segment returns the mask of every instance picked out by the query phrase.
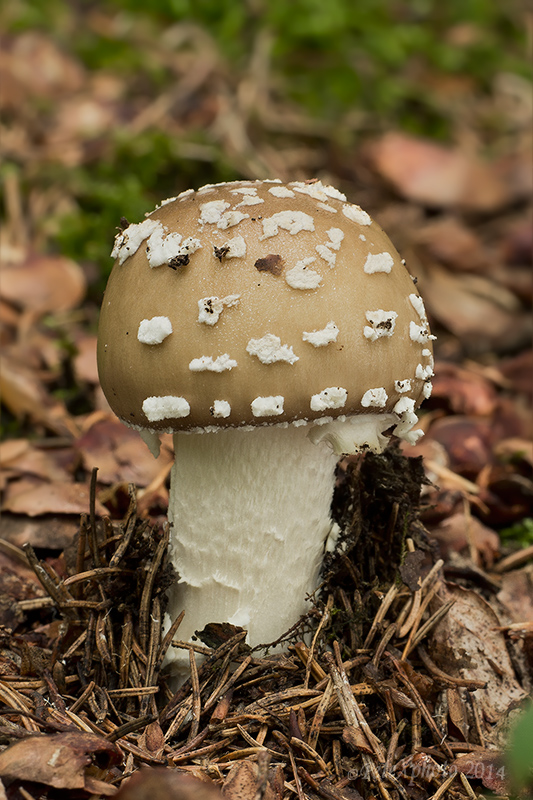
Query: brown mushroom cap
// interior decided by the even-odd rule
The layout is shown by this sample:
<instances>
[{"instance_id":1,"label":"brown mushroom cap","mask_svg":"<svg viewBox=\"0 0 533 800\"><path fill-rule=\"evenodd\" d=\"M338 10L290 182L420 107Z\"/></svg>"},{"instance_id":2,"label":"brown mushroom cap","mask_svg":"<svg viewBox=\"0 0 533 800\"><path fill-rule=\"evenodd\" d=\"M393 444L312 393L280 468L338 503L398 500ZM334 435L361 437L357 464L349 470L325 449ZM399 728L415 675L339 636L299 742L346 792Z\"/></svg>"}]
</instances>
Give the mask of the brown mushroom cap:
<instances>
[{"instance_id":1,"label":"brown mushroom cap","mask_svg":"<svg viewBox=\"0 0 533 800\"><path fill-rule=\"evenodd\" d=\"M432 362L430 336L422 303L411 278L388 237L358 206L350 205L336 189L314 182L238 181L187 192L164 203L138 225L131 225L118 235L113 253L117 258L107 286L101 312L98 347L98 365L102 387L113 410L126 423L155 431L270 424L365 413L399 411L398 400L414 409L427 394Z\"/></svg>"}]
</instances>

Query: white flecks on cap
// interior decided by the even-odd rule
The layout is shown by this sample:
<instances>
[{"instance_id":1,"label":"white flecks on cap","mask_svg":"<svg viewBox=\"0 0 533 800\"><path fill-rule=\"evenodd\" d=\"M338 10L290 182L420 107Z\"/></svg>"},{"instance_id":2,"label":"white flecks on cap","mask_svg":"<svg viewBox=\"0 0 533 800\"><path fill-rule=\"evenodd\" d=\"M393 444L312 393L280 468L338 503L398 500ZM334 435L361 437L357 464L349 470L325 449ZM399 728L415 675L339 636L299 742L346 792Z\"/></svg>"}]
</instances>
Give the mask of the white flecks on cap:
<instances>
[{"instance_id":1,"label":"white flecks on cap","mask_svg":"<svg viewBox=\"0 0 533 800\"><path fill-rule=\"evenodd\" d=\"M426 381L423 386L422 393L425 399L426 399L430 397L432 392L433 386L431 381Z\"/></svg>"},{"instance_id":2,"label":"white flecks on cap","mask_svg":"<svg viewBox=\"0 0 533 800\"><path fill-rule=\"evenodd\" d=\"M240 186L242 187L235 188L231 190L232 194L255 195L257 195L257 186Z\"/></svg>"},{"instance_id":3,"label":"white flecks on cap","mask_svg":"<svg viewBox=\"0 0 533 800\"><path fill-rule=\"evenodd\" d=\"M199 224L217 224L220 220L223 214L230 206L229 202L222 200L213 200L200 205L200 210L201 212L199 220Z\"/></svg>"},{"instance_id":4,"label":"white flecks on cap","mask_svg":"<svg viewBox=\"0 0 533 800\"><path fill-rule=\"evenodd\" d=\"M185 398L177 396L168 395L166 396L152 396L145 399L142 405L142 409L148 420L152 422L159 421L164 419L179 418L187 417L190 412L190 406Z\"/></svg>"},{"instance_id":5,"label":"white flecks on cap","mask_svg":"<svg viewBox=\"0 0 533 800\"><path fill-rule=\"evenodd\" d=\"M341 408L345 405L347 398L347 390L340 387L329 387L318 393L312 396L310 404L311 410L318 412L332 408Z\"/></svg>"},{"instance_id":6,"label":"white flecks on cap","mask_svg":"<svg viewBox=\"0 0 533 800\"><path fill-rule=\"evenodd\" d=\"M317 347L325 346L336 341L339 333L339 329L333 321L330 321L325 327L324 329L307 332L303 331L302 339Z\"/></svg>"},{"instance_id":7,"label":"white flecks on cap","mask_svg":"<svg viewBox=\"0 0 533 800\"><path fill-rule=\"evenodd\" d=\"M350 204L343 206L342 210L344 215L349 219L361 225L367 226L372 224L371 216L357 205L353 204Z\"/></svg>"},{"instance_id":8,"label":"white flecks on cap","mask_svg":"<svg viewBox=\"0 0 533 800\"><path fill-rule=\"evenodd\" d=\"M194 189L187 189L178 194L176 199L180 201L180 202L188 198L192 195L194 194Z\"/></svg>"},{"instance_id":9,"label":"white flecks on cap","mask_svg":"<svg viewBox=\"0 0 533 800\"><path fill-rule=\"evenodd\" d=\"M419 316L422 321L427 322L427 317L423 301L419 295L413 293L408 296L411 304Z\"/></svg>"},{"instance_id":10,"label":"white flecks on cap","mask_svg":"<svg viewBox=\"0 0 533 800\"><path fill-rule=\"evenodd\" d=\"M412 384L410 379L403 380L395 380L395 388L398 393L403 393L411 390Z\"/></svg>"},{"instance_id":11,"label":"white flecks on cap","mask_svg":"<svg viewBox=\"0 0 533 800\"><path fill-rule=\"evenodd\" d=\"M378 273L379 272L390 273L393 265L393 258L391 254L387 252L375 254L368 254L364 267L364 272L368 274Z\"/></svg>"},{"instance_id":12,"label":"white flecks on cap","mask_svg":"<svg viewBox=\"0 0 533 800\"><path fill-rule=\"evenodd\" d=\"M245 219L250 217L248 214L235 210L231 210L223 213L217 223L217 228L221 229L225 229L233 227Z\"/></svg>"},{"instance_id":13,"label":"white flecks on cap","mask_svg":"<svg viewBox=\"0 0 533 800\"><path fill-rule=\"evenodd\" d=\"M254 399L251 404L252 413L254 417L262 417L277 416L283 414L283 409L284 397L280 395L275 396L260 396Z\"/></svg>"},{"instance_id":14,"label":"white flecks on cap","mask_svg":"<svg viewBox=\"0 0 533 800\"><path fill-rule=\"evenodd\" d=\"M415 404L415 399L408 397L403 397L399 400L398 400L394 406L393 411L399 415L403 415L407 413L411 413L414 412Z\"/></svg>"},{"instance_id":15,"label":"white flecks on cap","mask_svg":"<svg viewBox=\"0 0 533 800\"><path fill-rule=\"evenodd\" d=\"M223 310L224 306L232 307L238 304L241 295L234 294L221 298L215 296L202 298L198 302L199 313L198 316L198 322L206 324L211 326L216 324Z\"/></svg>"},{"instance_id":16,"label":"white flecks on cap","mask_svg":"<svg viewBox=\"0 0 533 800\"><path fill-rule=\"evenodd\" d=\"M168 198L163 200L156 206L155 210L157 210L175 201L182 196L183 192L180 195ZM190 193L194 193L194 190L186 190ZM147 215L144 216L148 216L148 213ZM152 213L154 212L149 212Z\"/></svg>"},{"instance_id":17,"label":"white flecks on cap","mask_svg":"<svg viewBox=\"0 0 533 800\"><path fill-rule=\"evenodd\" d=\"M320 257L327 262L331 269L334 267L336 262L336 254L327 245L319 244L315 248Z\"/></svg>"},{"instance_id":18,"label":"white flecks on cap","mask_svg":"<svg viewBox=\"0 0 533 800\"><path fill-rule=\"evenodd\" d=\"M240 202L236 204L235 208L238 208L242 206L250 206L259 204L264 203L264 199L256 195L250 194L245 194Z\"/></svg>"},{"instance_id":19,"label":"white flecks on cap","mask_svg":"<svg viewBox=\"0 0 533 800\"><path fill-rule=\"evenodd\" d=\"M431 365L423 366L422 364L418 364L416 368L415 375L416 378L424 381L434 376L434 372L432 368Z\"/></svg>"},{"instance_id":20,"label":"white flecks on cap","mask_svg":"<svg viewBox=\"0 0 533 800\"><path fill-rule=\"evenodd\" d=\"M238 235L228 240L221 244L217 244L214 252L215 257L219 258L216 251L222 249L223 247L224 259L243 257L246 255L246 242L242 236Z\"/></svg>"},{"instance_id":21,"label":"white flecks on cap","mask_svg":"<svg viewBox=\"0 0 533 800\"><path fill-rule=\"evenodd\" d=\"M317 200L323 201L327 201L328 195L324 192L324 188L320 180L307 183L299 181L294 181L289 184L296 192L305 194Z\"/></svg>"},{"instance_id":22,"label":"white flecks on cap","mask_svg":"<svg viewBox=\"0 0 533 800\"><path fill-rule=\"evenodd\" d=\"M172 326L169 318L165 316L156 316L150 319L143 319L139 326L137 337L139 342L150 345L160 344L164 339L172 333Z\"/></svg>"},{"instance_id":23,"label":"white flecks on cap","mask_svg":"<svg viewBox=\"0 0 533 800\"><path fill-rule=\"evenodd\" d=\"M270 188L269 187L268 192L274 196L280 198L291 198L295 197L295 193L291 190L284 186L274 186Z\"/></svg>"},{"instance_id":24,"label":"white flecks on cap","mask_svg":"<svg viewBox=\"0 0 533 800\"><path fill-rule=\"evenodd\" d=\"M317 208L319 208L323 210L335 213L338 213L338 209L326 203L318 202L317 204Z\"/></svg>"},{"instance_id":25,"label":"white flecks on cap","mask_svg":"<svg viewBox=\"0 0 533 800\"><path fill-rule=\"evenodd\" d=\"M317 259L314 257L308 257L297 262L296 266L286 272L285 277L286 282L293 288L306 290L317 288L320 284L322 279L319 273L309 268L309 264L313 263Z\"/></svg>"},{"instance_id":26,"label":"white flecks on cap","mask_svg":"<svg viewBox=\"0 0 533 800\"><path fill-rule=\"evenodd\" d=\"M292 364L300 359L295 355L291 346L281 344L281 340L278 336L271 334L267 334L259 339L250 339L247 345L246 350L250 355L255 356L264 364L270 364L278 362L285 362Z\"/></svg>"},{"instance_id":27,"label":"white flecks on cap","mask_svg":"<svg viewBox=\"0 0 533 800\"><path fill-rule=\"evenodd\" d=\"M382 408L385 406L388 399L388 395L383 387L378 387L366 391L361 400L361 405L364 407L375 407Z\"/></svg>"},{"instance_id":28,"label":"white flecks on cap","mask_svg":"<svg viewBox=\"0 0 533 800\"><path fill-rule=\"evenodd\" d=\"M362 241L366 241L366 236L363 234L359 234L359 239Z\"/></svg>"},{"instance_id":29,"label":"white flecks on cap","mask_svg":"<svg viewBox=\"0 0 533 800\"><path fill-rule=\"evenodd\" d=\"M342 242L344 238L344 232L339 228L332 227L326 232L330 240L330 242L327 246L335 250L339 250Z\"/></svg>"},{"instance_id":30,"label":"white flecks on cap","mask_svg":"<svg viewBox=\"0 0 533 800\"><path fill-rule=\"evenodd\" d=\"M159 227L162 229L162 225L158 220L149 219L149 218L140 223L130 225L115 237L114 246L110 257L117 258L119 265L122 265L126 259L137 251L142 242L146 239Z\"/></svg>"},{"instance_id":31,"label":"white flecks on cap","mask_svg":"<svg viewBox=\"0 0 533 800\"><path fill-rule=\"evenodd\" d=\"M192 254L201 247L200 240L190 237L182 241L182 237L178 232L168 233L168 229L162 226L153 232L148 239L146 246L146 253L150 267L158 267L169 263L170 260L179 256L184 256Z\"/></svg>"},{"instance_id":32,"label":"white flecks on cap","mask_svg":"<svg viewBox=\"0 0 533 800\"><path fill-rule=\"evenodd\" d=\"M270 238L278 234L280 228L287 230L292 236L304 230L313 232L315 230L313 218L308 214L302 211L286 210L278 212L271 216L262 220L263 230L263 234L262 239Z\"/></svg>"},{"instance_id":33,"label":"white flecks on cap","mask_svg":"<svg viewBox=\"0 0 533 800\"><path fill-rule=\"evenodd\" d=\"M330 185L323 185L323 190L327 196L341 201L346 203L347 199L346 195L334 187Z\"/></svg>"},{"instance_id":34,"label":"white flecks on cap","mask_svg":"<svg viewBox=\"0 0 533 800\"><path fill-rule=\"evenodd\" d=\"M225 400L215 400L210 410L213 417L220 418L226 418L230 415L231 411L231 407L229 402Z\"/></svg>"},{"instance_id":35,"label":"white flecks on cap","mask_svg":"<svg viewBox=\"0 0 533 800\"><path fill-rule=\"evenodd\" d=\"M370 325L364 327L364 336L371 341L375 341L379 338L392 336L394 332L396 321L398 314L394 311L385 311L381 309L366 312L366 318Z\"/></svg>"},{"instance_id":36,"label":"white flecks on cap","mask_svg":"<svg viewBox=\"0 0 533 800\"><path fill-rule=\"evenodd\" d=\"M214 359L210 356L204 356L192 360L189 364L189 370L193 372L199 372L206 371L220 373L224 371L229 370L237 366L237 361L230 358L229 354L226 353L220 356L219 356Z\"/></svg>"},{"instance_id":37,"label":"white flecks on cap","mask_svg":"<svg viewBox=\"0 0 533 800\"><path fill-rule=\"evenodd\" d=\"M427 325L417 325L414 321L410 321L410 337L412 341L422 344L425 344L430 341L436 339L436 336L430 334L429 330Z\"/></svg>"},{"instance_id":38,"label":"white flecks on cap","mask_svg":"<svg viewBox=\"0 0 533 800\"><path fill-rule=\"evenodd\" d=\"M434 366L434 360L433 355L430 349L426 348L425 347L422 351L422 356L426 357L429 359L429 363L433 368Z\"/></svg>"}]
</instances>

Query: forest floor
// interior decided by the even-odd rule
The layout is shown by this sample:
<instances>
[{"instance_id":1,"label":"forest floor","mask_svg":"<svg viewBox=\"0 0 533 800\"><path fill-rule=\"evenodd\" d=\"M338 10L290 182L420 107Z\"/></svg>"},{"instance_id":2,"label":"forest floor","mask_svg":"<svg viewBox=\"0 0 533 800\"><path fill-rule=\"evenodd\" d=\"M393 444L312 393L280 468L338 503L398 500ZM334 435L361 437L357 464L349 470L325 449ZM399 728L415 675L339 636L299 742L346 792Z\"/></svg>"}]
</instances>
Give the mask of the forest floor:
<instances>
[{"instance_id":1,"label":"forest floor","mask_svg":"<svg viewBox=\"0 0 533 800\"><path fill-rule=\"evenodd\" d=\"M29 30L6 35L0 68L3 87L0 153L17 167L5 169L0 286L1 379L3 438L0 448L0 779L0 798L167 798L224 793L228 800L456 798L531 796L530 760L508 744L515 720L531 743L533 724L525 714L533 683L533 419L531 160L531 98L523 84L502 79L492 94L479 97L467 81L444 82L436 90L457 121L453 145L389 130L340 153L331 128L273 100L259 52L255 68L238 79L222 70L216 52L200 33L185 52L174 44L145 51L172 71L175 80L156 97L117 70L91 70L49 34ZM351 457L340 463L333 511L347 543L344 552L326 563L323 583L306 618L288 636L281 656L248 649L241 629L215 626L195 644L179 642L179 620L163 638L164 591L173 577L165 560L171 437L164 438L161 456L155 461L140 438L114 418L99 387L96 366L96 323L103 282L99 259L102 246L112 250L113 228L105 244L88 242L81 258L72 259L62 219L78 219L81 172L110 159L109 129L137 138L154 128L179 141L179 159L202 163L196 174L163 179L169 195L189 187L183 181L221 170L213 164L222 152L227 175L303 179L315 175L341 189L382 224L416 277L437 339L433 392L420 414L425 436L416 447L395 444L384 455ZM189 649L192 677L176 692L169 686L161 663L170 646ZM98 30L112 22L96 11L89 21ZM210 129L211 145L194 140L198 128ZM124 780L145 766L174 769L155 772ZM490 119L492 126L489 156L483 139ZM112 194L112 182L101 176L103 191ZM187 781L192 775L205 781L201 789Z\"/></svg>"}]
</instances>

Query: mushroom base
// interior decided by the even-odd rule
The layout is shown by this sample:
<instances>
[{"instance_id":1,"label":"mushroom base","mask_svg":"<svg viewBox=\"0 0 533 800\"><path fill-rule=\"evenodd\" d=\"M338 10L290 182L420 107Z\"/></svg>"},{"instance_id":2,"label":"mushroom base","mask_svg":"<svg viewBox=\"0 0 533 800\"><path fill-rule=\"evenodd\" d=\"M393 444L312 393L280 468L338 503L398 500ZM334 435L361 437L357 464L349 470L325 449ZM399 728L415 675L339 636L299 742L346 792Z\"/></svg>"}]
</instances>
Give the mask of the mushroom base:
<instances>
[{"instance_id":1,"label":"mushroom base","mask_svg":"<svg viewBox=\"0 0 533 800\"><path fill-rule=\"evenodd\" d=\"M171 528L170 557L179 578L170 593L167 626L184 609L185 616L178 633L180 639L187 641L209 622L228 622L246 629L250 646L274 642L310 608L306 597L316 589L326 541L332 527L330 508L333 492L337 457L326 443L312 444L308 437L308 425L298 427L266 427L245 431L236 429L198 435L174 434L175 462L172 470L169 509ZM167 659L178 673L188 668L188 655L184 650L171 650Z\"/></svg>"}]
</instances>

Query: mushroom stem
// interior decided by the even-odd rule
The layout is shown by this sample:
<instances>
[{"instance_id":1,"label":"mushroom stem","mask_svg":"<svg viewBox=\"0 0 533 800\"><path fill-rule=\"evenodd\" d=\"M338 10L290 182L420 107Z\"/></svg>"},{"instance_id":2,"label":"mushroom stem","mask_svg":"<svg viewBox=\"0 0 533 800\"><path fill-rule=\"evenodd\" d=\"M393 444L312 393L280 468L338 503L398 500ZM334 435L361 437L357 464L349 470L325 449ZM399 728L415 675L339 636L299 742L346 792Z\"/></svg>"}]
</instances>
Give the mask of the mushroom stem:
<instances>
[{"instance_id":1,"label":"mushroom stem","mask_svg":"<svg viewBox=\"0 0 533 800\"><path fill-rule=\"evenodd\" d=\"M169 506L171 533L170 558L180 578L170 593L168 616L173 620L184 608L185 617L180 629L180 638L186 640L210 622L228 622L248 629L248 643L253 646L274 641L293 625L307 609L306 596L316 589L326 541L332 525L330 514L337 458L326 443L312 444L307 437L308 425L287 428L267 426L250 430L229 429L213 433L174 435L175 461L171 475ZM179 669L181 650L169 655Z\"/></svg>"}]
</instances>

